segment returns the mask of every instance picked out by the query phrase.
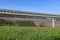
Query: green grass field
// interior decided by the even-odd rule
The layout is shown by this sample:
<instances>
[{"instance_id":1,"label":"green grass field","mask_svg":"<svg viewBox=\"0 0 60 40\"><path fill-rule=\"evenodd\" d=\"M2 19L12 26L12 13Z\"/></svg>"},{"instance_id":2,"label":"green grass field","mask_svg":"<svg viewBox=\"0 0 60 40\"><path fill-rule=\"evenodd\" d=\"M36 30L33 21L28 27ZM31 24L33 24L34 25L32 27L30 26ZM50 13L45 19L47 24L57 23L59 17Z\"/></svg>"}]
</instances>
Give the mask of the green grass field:
<instances>
[{"instance_id":1,"label":"green grass field","mask_svg":"<svg viewBox=\"0 0 60 40\"><path fill-rule=\"evenodd\" d=\"M60 28L47 28L41 27L43 28L39 27L23 27L11 26L7 27L9 26L0 26L0 40L60 40Z\"/></svg>"}]
</instances>

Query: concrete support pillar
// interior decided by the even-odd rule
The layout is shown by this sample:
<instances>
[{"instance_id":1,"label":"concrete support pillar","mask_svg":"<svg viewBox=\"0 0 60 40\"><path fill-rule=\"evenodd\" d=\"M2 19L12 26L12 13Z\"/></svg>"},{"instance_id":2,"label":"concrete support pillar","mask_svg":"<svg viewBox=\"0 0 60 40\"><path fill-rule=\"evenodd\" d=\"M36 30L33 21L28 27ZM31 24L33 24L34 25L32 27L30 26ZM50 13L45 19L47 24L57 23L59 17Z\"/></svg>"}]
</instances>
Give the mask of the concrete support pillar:
<instances>
[{"instance_id":1,"label":"concrete support pillar","mask_svg":"<svg viewBox=\"0 0 60 40\"><path fill-rule=\"evenodd\" d=\"M55 27L55 21L54 23L55 20L53 16L52 21L52 27Z\"/></svg>"}]
</instances>

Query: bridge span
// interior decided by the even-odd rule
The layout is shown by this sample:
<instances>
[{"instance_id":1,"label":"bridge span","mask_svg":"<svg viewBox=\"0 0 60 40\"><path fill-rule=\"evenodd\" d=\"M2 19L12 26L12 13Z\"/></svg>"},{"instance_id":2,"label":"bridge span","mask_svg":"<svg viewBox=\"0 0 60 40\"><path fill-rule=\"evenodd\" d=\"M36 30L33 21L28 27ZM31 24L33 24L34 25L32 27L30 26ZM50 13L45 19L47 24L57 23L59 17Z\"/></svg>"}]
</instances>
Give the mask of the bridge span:
<instances>
[{"instance_id":1,"label":"bridge span","mask_svg":"<svg viewBox=\"0 0 60 40\"><path fill-rule=\"evenodd\" d=\"M55 27L55 21L60 21L60 15L49 14L43 13L31 12L20 11L14 10L10 10L4 9L0 9L0 18L4 19L8 19L12 20L10 19L19 20L50 20L52 23L52 27Z\"/></svg>"}]
</instances>

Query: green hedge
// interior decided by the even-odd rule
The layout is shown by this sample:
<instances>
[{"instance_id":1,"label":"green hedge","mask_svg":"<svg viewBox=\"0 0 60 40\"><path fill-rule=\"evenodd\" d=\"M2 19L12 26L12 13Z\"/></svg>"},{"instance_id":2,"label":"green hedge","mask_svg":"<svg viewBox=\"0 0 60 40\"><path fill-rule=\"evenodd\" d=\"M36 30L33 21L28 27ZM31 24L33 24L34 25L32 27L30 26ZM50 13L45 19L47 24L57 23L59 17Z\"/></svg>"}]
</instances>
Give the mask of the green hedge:
<instances>
[{"instance_id":1,"label":"green hedge","mask_svg":"<svg viewBox=\"0 0 60 40\"><path fill-rule=\"evenodd\" d=\"M16 25L17 24L20 26L35 26L34 22L32 21L26 21L18 20L20 21L16 21Z\"/></svg>"},{"instance_id":2,"label":"green hedge","mask_svg":"<svg viewBox=\"0 0 60 40\"><path fill-rule=\"evenodd\" d=\"M0 19L0 26L5 26L5 25L9 26L7 25L12 26L35 26L34 22L33 21L29 21L25 20L27 21L17 20L10 20L4 19Z\"/></svg>"},{"instance_id":3,"label":"green hedge","mask_svg":"<svg viewBox=\"0 0 60 40\"><path fill-rule=\"evenodd\" d=\"M15 25L16 22L13 22L16 20L10 20L4 19L0 19L0 26L9 25L9 26L14 25Z\"/></svg>"},{"instance_id":4,"label":"green hedge","mask_svg":"<svg viewBox=\"0 0 60 40\"><path fill-rule=\"evenodd\" d=\"M5 27L4 26L0 27L0 40L60 40L60 28L42 28L30 27L10 27L12 26L8 27L9 26Z\"/></svg>"}]
</instances>

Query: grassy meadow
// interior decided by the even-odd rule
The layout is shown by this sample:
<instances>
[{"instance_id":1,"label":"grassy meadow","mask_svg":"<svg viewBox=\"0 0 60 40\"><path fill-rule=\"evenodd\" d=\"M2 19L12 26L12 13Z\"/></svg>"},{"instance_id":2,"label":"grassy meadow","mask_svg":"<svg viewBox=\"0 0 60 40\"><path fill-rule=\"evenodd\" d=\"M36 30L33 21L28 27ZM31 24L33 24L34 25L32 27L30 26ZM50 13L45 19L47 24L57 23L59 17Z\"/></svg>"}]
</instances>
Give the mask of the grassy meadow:
<instances>
[{"instance_id":1,"label":"grassy meadow","mask_svg":"<svg viewBox=\"0 0 60 40\"><path fill-rule=\"evenodd\" d=\"M24 27L14 26L0 26L0 40L60 40L60 28L53 28L41 27L26 27L22 26Z\"/></svg>"}]
</instances>

